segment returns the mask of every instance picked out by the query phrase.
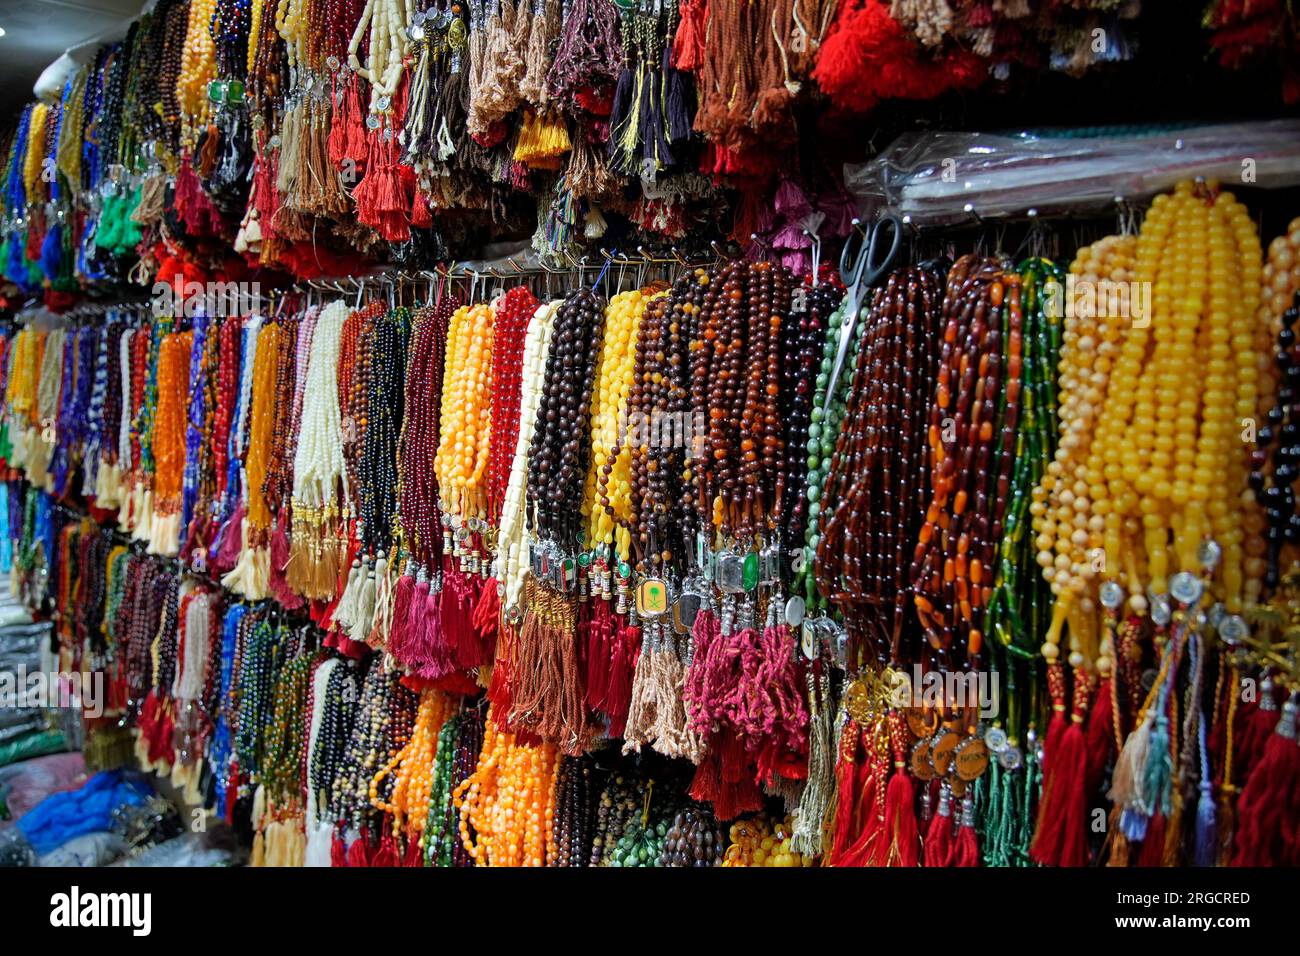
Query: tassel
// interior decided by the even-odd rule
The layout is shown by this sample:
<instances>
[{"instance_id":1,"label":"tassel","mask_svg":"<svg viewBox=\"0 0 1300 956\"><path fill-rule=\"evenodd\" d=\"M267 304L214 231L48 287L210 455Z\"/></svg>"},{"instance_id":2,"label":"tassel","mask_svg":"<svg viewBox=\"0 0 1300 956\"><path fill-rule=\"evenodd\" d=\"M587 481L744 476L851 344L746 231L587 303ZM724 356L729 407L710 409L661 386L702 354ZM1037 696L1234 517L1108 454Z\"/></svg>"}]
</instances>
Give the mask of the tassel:
<instances>
[{"instance_id":1,"label":"tassel","mask_svg":"<svg viewBox=\"0 0 1300 956\"><path fill-rule=\"evenodd\" d=\"M427 603L430 587L423 569L419 570L413 589L409 607L406 617L404 643L406 660L409 666L420 668L426 666L431 657L431 650L425 646Z\"/></svg>"},{"instance_id":2,"label":"tassel","mask_svg":"<svg viewBox=\"0 0 1300 956\"><path fill-rule=\"evenodd\" d=\"M347 854L347 867L368 867L372 866L370 849L368 843L368 832L363 829L357 838L352 842Z\"/></svg>"},{"instance_id":3,"label":"tassel","mask_svg":"<svg viewBox=\"0 0 1300 956\"><path fill-rule=\"evenodd\" d=\"M1112 707L1113 679L1105 678L1100 683L1096 699L1090 710L1086 740L1086 755L1085 794L1089 797L1097 793L1112 753L1115 737L1113 725L1113 711Z\"/></svg>"},{"instance_id":4,"label":"tassel","mask_svg":"<svg viewBox=\"0 0 1300 956\"><path fill-rule=\"evenodd\" d=\"M924 840L923 855L924 867L946 867L951 865L954 851L953 841L953 826L951 806L951 791L946 782L941 786L939 809L932 818Z\"/></svg>"},{"instance_id":5,"label":"tassel","mask_svg":"<svg viewBox=\"0 0 1300 956\"><path fill-rule=\"evenodd\" d=\"M1144 867L1158 867L1163 865L1166 828L1166 818L1162 813L1157 813L1150 818L1137 860L1137 866Z\"/></svg>"},{"instance_id":6,"label":"tassel","mask_svg":"<svg viewBox=\"0 0 1300 956\"><path fill-rule=\"evenodd\" d=\"M622 736L627 723L633 688L633 678L641 650L642 636L641 627L624 625L619 627L615 635L613 652L610 661L603 702L603 710L610 722L610 732L612 736Z\"/></svg>"},{"instance_id":7,"label":"tassel","mask_svg":"<svg viewBox=\"0 0 1300 956\"><path fill-rule=\"evenodd\" d=\"M1217 854L1216 810L1210 782L1203 779L1201 783L1196 816L1194 862L1197 867L1208 867L1214 865Z\"/></svg>"},{"instance_id":8,"label":"tassel","mask_svg":"<svg viewBox=\"0 0 1300 956\"><path fill-rule=\"evenodd\" d=\"M363 573L360 559L353 559L346 584L333 615L333 626L349 634L354 618L361 578Z\"/></svg>"},{"instance_id":9,"label":"tassel","mask_svg":"<svg viewBox=\"0 0 1300 956\"><path fill-rule=\"evenodd\" d=\"M680 7L681 19L672 46L673 65L680 71L697 71L704 65L705 41L709 19L708 0L682 0Z\"/></svg>"},{"instance_id":10,"label":"tassel","mask_svg":"<svg viewBox=\"0 0 1300 956\"><path fill-rule=\"evenodd\" d=\"M918 852L920 837L915 813L913 784L902 762L896 762L895 771L891 776L887 789L885 827L890 839L889 850L889 865L908 867L919 865Z\"/></svg>"},{"instance_id":11,"label":"tassel","mask_svg":"<svg viewBox=\"0 0 1300 956\"><path fill-rule=\"evenodd\" d=\"M1120 805L1116 804L1108 815L1107 834L1106 843L1109 849L1109 854L1107 860L1107 867L1128 867L1130 862L1130 844L1123 831L1122 821L1123 809Z\"/></svg>"},{"instance_id":12,"label":"tassel","mask_svg":"<svg viewBox=\"0 0 1300 956\"><path fill-rule=\"evenodd\" d=\"M1232 861L1232 866L1283 866L1294 854L1294 848L1288 845L1297 839L1290 826L1295 820L1300 786L1300 748L1297 744L1297 704L1294 694L1284 704L1274 732L1265 746L1263 755L1251 772L1237 804L1236 851Z\"/></svg>"},{"instance_id":13,"label":"tassel","mask_svg":"<svg viewBox=\"0 0 1300 956\"><path fill-rule=\"evenodd\" d=\"M375 612L376 582L375 565L368 559L359 575L356 602L353 609L351 626L347 630L348 635L354 642L363 643L370 632Z\"/></svg>"},{"instance_id":14,"label":"tassel","mask_svg":"<svg viewBox=\"0 0 1300 956\"><path fill-rule=\"evenodd\" d=\"M223 573L232 570L237 563L243 542L245 508L240 502L236 507L232 515L219 531L210 562L214 569Z\"/></svg>"},{"instance_id":15,"label":"tassel","mask_svg":"<svg viewBox=\"0 0 1300 956\"><path fill-rule=\"evenodd\" d=\"M417 188L414 194L410 219L410 224L413 228L424 229L430 228L433 223L433 219L429 204L423 193Z\"/></svg>"},{"instance_id":16,"label":"tassel","mask_svg":"<svg viewBox=\"0 0 1300 956\"><path fill-rule=\"evenodd\" d=\"M343 825L334 826L334 835L329 844L329 866L347 866L347 844L343 842Z\"/></svg>"},{"instance_id":17,"label":"tassel","mask_svg":"<svg viewBox=\"0 0 1300 956\"><path fill-rule=\"evenodd\" d=\"M950 865L957 867L977 867L980 862L979 844L975 824L975 808L973 798L968 795L963 799L960 825Z\"/></svg>"},{"instance_id":18,"label":"tassel","mask_svg":"<svg viewBox=\"0 0 1300 956\"><path fill-rule=\"evenodd\" d=\"M496 578L489 578L483 583L472 618L473 626L478 635L481 655L478 663L485 663L493 658L497 638L500 614L500 603L499 586Z\"/></svg>"},{"instance_id":19,"label":"tassel","mask_svg":"<svg viewBox=\"0 0 1300 956\"><path fill-rule=\"evenodd\" d=\"M1082 726L1086 715L1088 690L1086 676L1080 672L1075 677L1074 710L1067 724L1057 737L1055 750L1045 750L1043 781L1034 840L1030 850L1031 859L1043 865L1084 866L1088 861L1086 825L1086 742ZM1053 667L1057 669L1058 680L1063 680L1063 672L1057 663L1049 667L1049 682ZM1052 695L1054 700L1060 699L1055 689ZM1058 723L1055 715L1052 724Z\"/></svg>"},{"instance_id":20,"label":"tassel","mask_svg":"<svg viewBox=\"0 0 1300 956\"><path fill-rule=\"evenodd\" d=\"M838 756L835 772L836 806L833 821L833 843L827 862L833 866L841 866L846 857L848 848L852 843L852 832L858 795L853 786L856 775L855 753L859 728L852 720L846 719L841 727L837 749Z\"/></svg>"},{"instance_id":21,"label":"tassel","mask_svg":"<svg viewBox=\"0 0 1300 956\"><path fill-rule=\"evenodd\" d=\"M442 623L440 600L442 591L430 588L423 598L421 611L419 615L420 623L419 645L422 650L417 658L418 672L423 678L434 679L444 676L453 669L446 644Z\"/></svg>"},{"instance_id":22,"label":"tassel","mask_svg":"<svg viewBox=\"0 0 1300 956\"><path fill-rule=\"evenodd\" d=\"M403 867L410 868L418 867L422 866L422 852L419 841L408 837L406 851L401 864Z\"/></svg>"},{"instance_id":23,"label":"tassel","mask_svg":"<svg viewBox=\"0 0 1300 956\"><path fill-rule=\"evenodd\" d=\"M395 586L391 615L391 626L386 650L397 660L406 666L410 664L409 650L410 630L408 624L408 620L415 591L415 579L412 573L412 564L408 562L405 570Z\"/></svg>"},{"instance_id":24,"label":"tassel","mask_svg":"<svg viewBox=\"0 0 1300 956\"><path fill-rule=\"evenodd\" d=\"M894 866L913 867L919 865L920 836L916 817L914 790L911 778L906 771L906 731L901 714L892 710L889 715L889 730L894 759L894 771L888 782L885 801L885 828L889 842L887 865Z\"/></svg>"},{"instance_id":25,"label":"tassel","mask_svg":"<svg viewBox=\"0 0 1300 956\"><path fill-rule=\"evenodd\" d=\"M374 604L370 628L364 642L374 649L385 648L390 637L393 581L390 574L387 557L382 553L376 557L374 575L375 583Z\"/></svg>"},{"instance_id":26,"label":"tassel","mask_svg":"<svg viewBox=\"0 0 1300 956\"><path fill-rule=\"evenodd\" d=\"M381 839L379 847L374 855L370 864L373 867L397 867L398 859L395 841L391 830L385 827L385 831Z\"/></svg>"}]
</instances>

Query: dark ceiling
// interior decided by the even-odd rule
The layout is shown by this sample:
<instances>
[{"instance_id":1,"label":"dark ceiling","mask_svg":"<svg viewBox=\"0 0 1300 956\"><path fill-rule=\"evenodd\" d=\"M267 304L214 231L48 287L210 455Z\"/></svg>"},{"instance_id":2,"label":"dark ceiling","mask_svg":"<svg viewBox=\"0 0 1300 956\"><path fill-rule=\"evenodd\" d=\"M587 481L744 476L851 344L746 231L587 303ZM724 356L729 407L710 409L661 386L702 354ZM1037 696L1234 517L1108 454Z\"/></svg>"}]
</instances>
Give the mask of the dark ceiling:
<instances>
[{"instance_id":1,"label":"dark ceiling","mask_svg":"<svg viewBox=\"0 0 1300 956\"><path fill-rule=\"evenodd\" d=\"M66 50L111 31L135 18L147 0L0 0L0 26L6 33L0 40L0 120L5 121L33 98L32 88L39 75Z\"/></svg>"}]
</instances>

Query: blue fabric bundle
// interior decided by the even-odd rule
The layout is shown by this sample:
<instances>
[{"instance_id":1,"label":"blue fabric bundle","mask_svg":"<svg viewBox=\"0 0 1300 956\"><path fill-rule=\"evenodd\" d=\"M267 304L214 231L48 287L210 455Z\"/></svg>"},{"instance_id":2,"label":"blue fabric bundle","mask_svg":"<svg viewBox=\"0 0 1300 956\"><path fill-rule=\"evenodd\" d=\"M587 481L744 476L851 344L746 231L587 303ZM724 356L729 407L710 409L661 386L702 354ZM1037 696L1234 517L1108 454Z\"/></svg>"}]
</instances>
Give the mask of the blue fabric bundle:
<instances>
[{"instance_id":1,"label":"blue fabric bundle","mask_svg":"<svg viewBox=\"0 0 1300 956\"><path fill-rule=\"evenodd\" d=\"M48 853L74 838L83 834L111 829L113 811L119 806L143 804L153 794L148 785L137 779L128 779L121 769L95 774L78 790L52 794L17 821L17 827L40 856Z\"/></svg>"}]
</instances>

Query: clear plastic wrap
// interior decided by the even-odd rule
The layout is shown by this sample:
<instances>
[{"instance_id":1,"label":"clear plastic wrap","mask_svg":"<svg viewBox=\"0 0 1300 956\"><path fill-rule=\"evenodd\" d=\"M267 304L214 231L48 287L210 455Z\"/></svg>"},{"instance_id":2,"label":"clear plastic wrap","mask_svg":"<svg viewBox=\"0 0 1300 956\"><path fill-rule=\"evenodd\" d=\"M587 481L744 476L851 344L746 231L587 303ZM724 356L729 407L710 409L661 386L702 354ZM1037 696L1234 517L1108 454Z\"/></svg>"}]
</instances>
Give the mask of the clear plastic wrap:
<instances>
[{"instance_id":1,"label":"clear plastic wrap","mask_svg":"<svg viewBox=\"0 0 1300 956\"><path fill-rule=\"evenodd\" d=\"M949 225L979 218L1019 217L1034 208L1042 215L1101 211L1114 205L1116 196L1130 202L1143 200L1189 177L1215 178L1227 185L1254 185L1273 188L1300 184L1300 119L1213 125L1120 135L1053 135L1050 131L1034 133L925 132L903 134L869 163L845 166L846 187L857 200L864 219L890 211L920 225Z\"/></svg>"}]
</instances>

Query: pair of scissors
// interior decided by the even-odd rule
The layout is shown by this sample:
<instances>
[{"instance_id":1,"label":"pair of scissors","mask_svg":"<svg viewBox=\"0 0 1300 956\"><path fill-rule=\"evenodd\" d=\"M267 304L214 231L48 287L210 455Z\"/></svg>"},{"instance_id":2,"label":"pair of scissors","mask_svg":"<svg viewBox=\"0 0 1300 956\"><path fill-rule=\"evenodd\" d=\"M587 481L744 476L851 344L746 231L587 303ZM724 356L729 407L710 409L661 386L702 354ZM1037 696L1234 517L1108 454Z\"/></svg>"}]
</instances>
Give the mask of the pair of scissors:
<instances>
[{"instance_id":1,"label":"pair of scissors","mask_svg":"<svg viewBox=\"0 0 1300 956\"><path fill-rule=\"evenodd\" d=\"M902 222L896 215L889 214L862 232L863 237L855 252L852 233L847 238L841 254L839 267L840 277L846 288L845 305L839 331L839 341L826 392L825 412L830 410L862 304L871 288L888 272L897 256L902 236ZM888 249L883 248L882 233L889 230Z\"/></svg>"}]
</instances>

